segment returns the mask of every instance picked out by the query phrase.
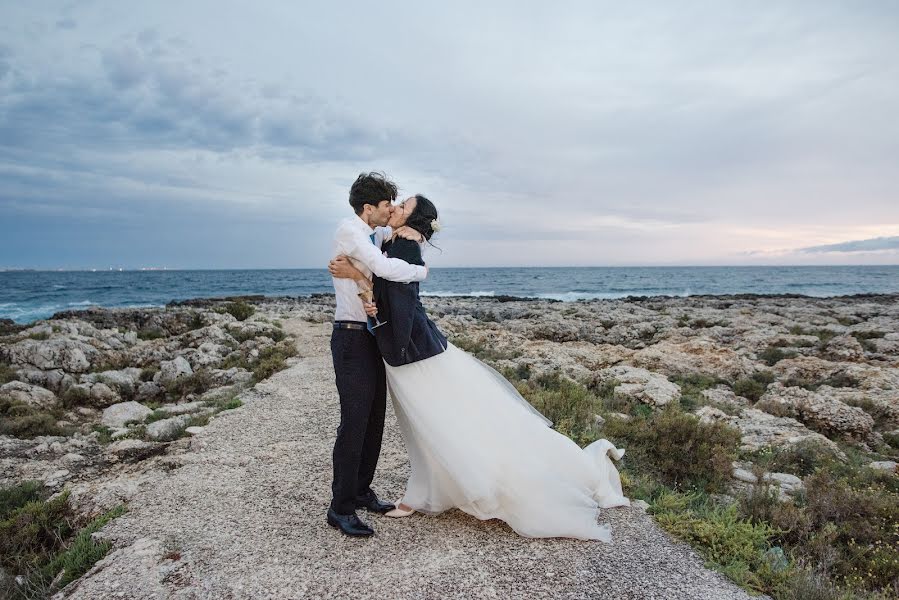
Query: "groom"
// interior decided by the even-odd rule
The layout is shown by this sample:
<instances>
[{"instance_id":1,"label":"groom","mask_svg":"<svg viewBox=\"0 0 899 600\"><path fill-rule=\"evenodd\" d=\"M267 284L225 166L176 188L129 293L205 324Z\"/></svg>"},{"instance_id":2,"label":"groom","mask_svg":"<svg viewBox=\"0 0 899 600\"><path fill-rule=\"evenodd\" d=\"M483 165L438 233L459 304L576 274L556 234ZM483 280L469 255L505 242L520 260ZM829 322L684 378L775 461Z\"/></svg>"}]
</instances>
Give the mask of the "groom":
<instances>
[{"instance_id":1,"label":"groom","mask_svg":"<svg viewBox=\"0 0 899 600\"><path fill-rule=\"evenodd\" d=\"M359 290L354 280L333 278L336 300L335 320L331 341L331 350L340 402L341 417L333 452L333 468L332 499L327 515L328 524L351 536L371 536L375 531L356 516L356 509L361 508L382 514L391 511L395 506L379 501L371 486L381 447L386 405L386 377L383 362L374 336L367 328L366 306L358 294ZM392 203L397 197L397 186L382 173L361 173L351 187L348 201L356 214L339 223L334 240L334 256L344 255L351 258L359 270L368 277L373 273L384 279L408 283L425 279L428 268L381 255L380 247L388 230L384 229L394 210Z\"/></svg>"}]
</instances>

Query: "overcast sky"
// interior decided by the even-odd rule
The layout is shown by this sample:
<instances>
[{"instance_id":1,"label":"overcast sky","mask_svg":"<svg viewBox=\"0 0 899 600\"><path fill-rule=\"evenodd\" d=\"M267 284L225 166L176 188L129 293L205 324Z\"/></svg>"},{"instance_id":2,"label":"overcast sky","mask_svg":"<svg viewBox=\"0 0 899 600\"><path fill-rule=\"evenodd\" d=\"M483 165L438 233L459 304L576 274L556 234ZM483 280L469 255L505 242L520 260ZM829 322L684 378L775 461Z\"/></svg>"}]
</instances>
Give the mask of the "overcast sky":
<instances>
[{"instance_id":1,"label":"overcast sky","mask_svg":"<svg viewBox=\"0 0 899 600\"><path fill-rule=\"evenodd\" d=\"M384 170L399 184L403 195L425 193L436 203L445 226L428 258L434 266L806 264L899 264L899 4L894 1L644 2L255 2L202 2L6 2L0 9L0 268L143 267L197 268L320 267L328 261L334 224L350 212L347 189L360 171Z\"/></svg>"}]
</instances>

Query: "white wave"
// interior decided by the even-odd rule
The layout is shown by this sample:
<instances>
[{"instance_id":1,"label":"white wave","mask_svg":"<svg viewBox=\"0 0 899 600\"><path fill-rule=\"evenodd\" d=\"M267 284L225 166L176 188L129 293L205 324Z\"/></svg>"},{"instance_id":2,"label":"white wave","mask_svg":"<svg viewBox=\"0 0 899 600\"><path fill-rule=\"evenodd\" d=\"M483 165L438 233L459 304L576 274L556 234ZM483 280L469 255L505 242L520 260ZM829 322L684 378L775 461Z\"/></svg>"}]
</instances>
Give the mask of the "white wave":
<instances>
[{"instance_id":1,"label":"white wave","mask_svg":"<svg viewBox=\"0 0 899 600\"><path fill-rule=\"evenodd\" d=\"M421 292L421 296L447 297L461 297L465 296L474 297L489 297L497 295L494 291L479 291L461 292L449 291L445 292L441 291L425 291Z\"/></svg>"},{"instance_id":2,"label":"white wave","mask_svg":"<svg viewBox=\"0 0 899 600\"><path fill-rule=\"evenodd\" d=\"M86 300L84 301L74 302L70 302L66 305L71 306L87 306L96 304L92 301L90 300Z\"/></svg>"}]
</instances>

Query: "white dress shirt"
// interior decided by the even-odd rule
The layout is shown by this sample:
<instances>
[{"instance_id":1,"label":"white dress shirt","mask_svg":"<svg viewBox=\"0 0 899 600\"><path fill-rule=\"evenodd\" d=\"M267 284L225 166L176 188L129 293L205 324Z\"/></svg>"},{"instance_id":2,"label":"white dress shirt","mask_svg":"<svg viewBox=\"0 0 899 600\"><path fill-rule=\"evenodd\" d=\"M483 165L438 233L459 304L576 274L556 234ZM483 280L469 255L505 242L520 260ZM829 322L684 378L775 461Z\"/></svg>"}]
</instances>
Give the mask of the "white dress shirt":
<instances>
[{"instance_id":1,"label":"white dress shirt","mask_svg":"<svg viewBox=\"0 0 899 600\"><path fill-rule=\"evenodd\" d=\"M336 231L334 241L334 256L346 255L361 272L369 277L373 274L388 280L406 283L424 280L427 274L427 269L419 265L412 265L400 259L385 257L380 250L382 242L390 237L392 231L390 227L378 227L373 229L357 216L342 220ZM365 322L367 318L356 282L352 279L332 278L336 299L335 320L343 320ZM374 232L375 239L373 244L370 236Z\"/></svg>"}]
</instances>

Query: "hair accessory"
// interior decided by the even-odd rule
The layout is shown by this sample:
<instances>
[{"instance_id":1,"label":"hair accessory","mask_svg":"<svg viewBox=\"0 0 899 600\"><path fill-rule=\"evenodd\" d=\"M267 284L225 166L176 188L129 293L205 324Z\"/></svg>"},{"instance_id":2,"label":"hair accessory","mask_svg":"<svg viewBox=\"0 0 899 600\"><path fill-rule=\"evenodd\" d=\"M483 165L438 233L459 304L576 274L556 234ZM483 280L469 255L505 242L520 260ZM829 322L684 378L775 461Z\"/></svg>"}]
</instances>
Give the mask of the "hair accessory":
<instances>
[{"instance_id":1,"label":"hair accessory","mask_svg":"<svg viewBox=\"0 0 899 600\"><path fill-rule=\"evenodd\" d=\"M433 219L430 224L431 229L435 232L439 232L441 228L441 224L440 223L437 219Z\"/></svg>"}]
</instances>

